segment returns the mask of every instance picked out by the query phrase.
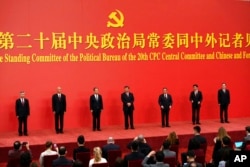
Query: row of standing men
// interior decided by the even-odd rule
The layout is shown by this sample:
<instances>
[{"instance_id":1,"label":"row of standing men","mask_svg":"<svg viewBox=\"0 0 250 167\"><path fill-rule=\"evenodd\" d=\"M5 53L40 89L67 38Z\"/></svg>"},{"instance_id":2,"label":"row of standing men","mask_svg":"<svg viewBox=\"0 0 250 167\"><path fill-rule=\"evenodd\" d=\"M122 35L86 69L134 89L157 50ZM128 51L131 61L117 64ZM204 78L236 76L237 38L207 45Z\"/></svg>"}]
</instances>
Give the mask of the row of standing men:
<instances>
[{"instance_id":1,"label":"row of standing men","mask_svg":"<svg viewBox=\"0 0 250 167\"><path fill-rule=\"evenodd\" d=\"M62 88L57 86L57 93L52 96L52 110L54 114L55 122L55 129L56 133L63 133L64 121L64 112L66 112L66 96L62 92ZM21 90L20 94L20 98L17 99L15 107L16 109L16 115L18 119L18 130L19 136L25 135L26 136L28 135L27 126L27 119L30 114L29 100L25 96L25 92ZM129 128L134 129L133 117L134 105L134 95L130 90L129 86L124 86L124 91L121 95L121 100L123 104L124 120L125 129L127 130ZM101 131L100 124L101 112L103 109L103 102L102 97L99 93L99 90L96 86L93 90L94 93L90 97L90 110L92 114L93 120L93 131ZM168 93L167 88L163 87L163 93L159 96L158 101L161 111L161 119L162 127L170 127L169 122L169 112L172 107L173 103L172 96ZM189 99L192 105L192 124L200 124L200 111L201 103L203 98L202 93L198 88L198 84L193 84L193 90L190 94ZM229 123L228 118L228 106L230 103L230 95L229 91L226 87L226 83L223 83L221 89L218 90L218 103L220 107L220 119L221 123Z\"/></svg>"}]
</instances>

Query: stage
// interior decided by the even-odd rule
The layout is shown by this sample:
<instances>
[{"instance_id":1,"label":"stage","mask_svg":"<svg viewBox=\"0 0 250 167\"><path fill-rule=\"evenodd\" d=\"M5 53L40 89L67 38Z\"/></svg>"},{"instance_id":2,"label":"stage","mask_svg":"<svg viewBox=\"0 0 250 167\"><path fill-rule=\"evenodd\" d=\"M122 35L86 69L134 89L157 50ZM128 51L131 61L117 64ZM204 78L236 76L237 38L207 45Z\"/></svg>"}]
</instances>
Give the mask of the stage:
<instances>
[{"instance_id":1,"label":"stage","mask_svg":"<svg viewBox=\"0 0 250 167\"><path fill-rule=\"evenodd\" d=\"M102 131L94 131L90 128L65 129L63 134L56 134L54 130L49 130L29 131L29 136L23 136L19 137L16 132L1 133L0 144L0 163L5 163L7 160L7 156L8 150L12 148L13 142L17 140L30 142L30 146L33 155L33 159L36 160L39 158L41 152L44 151L45 147L44 145L46 140L51 140L59 146L65 145L68 151L68 156L71 157L74 148L77 147L76 141L79 134L85 135L86 144L85 145L91 149L96 146L101 146L105 144L108 137L110 136L114 137L116 143L120 145L123 153L130 152L126 147L127 143L133 139L136 135L143 134L150 146L154 149L159 149L161 145L163 140L165 139L169 132L174 131L178 134L180 141L180 148L184 150L186 149L189 138L193 136L193 126L190 122L186 121L187 122L172 122L170 128L162 128L159 123L149 124L135 124L135 129L125 130L122 125L116 126L108 126L102 127ZM209 147L213 146L213 139L216 135L217 131L219 127L224 126L229 133L233 141L241 140L245 135L245 126L250 125L250 118L235 118L230 120L230 124L223 124L218 121L220 120L203 120L201 123L201 134L207 138L208 144Z\"/></svg>"}]
</instances>

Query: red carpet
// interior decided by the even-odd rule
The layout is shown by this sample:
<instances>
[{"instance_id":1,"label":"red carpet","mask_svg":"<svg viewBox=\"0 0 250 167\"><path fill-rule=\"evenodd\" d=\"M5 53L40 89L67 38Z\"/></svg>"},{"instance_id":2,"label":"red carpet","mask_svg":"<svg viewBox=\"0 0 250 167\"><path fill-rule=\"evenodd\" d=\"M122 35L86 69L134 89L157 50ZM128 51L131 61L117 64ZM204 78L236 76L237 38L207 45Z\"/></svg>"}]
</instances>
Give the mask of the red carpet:
<instances>
[{"instance_id":1,"label":"red carpet","mask_svg":"<svg viewBox=\"0 0 250 167\"><path fill-rule=\"evenodd\" d=\"M87 147L92 148L96 146L101 146L105 144L106 140L109 136L113 136L117 144L121 146L123 153L130 151L126 147L127 143L133 139L136 135L143 134L147 141L153 149L159 149L161 145L163 140L165 139L169 132L174 131L178 134L180 141L180 153L186 150L187 145L188 141L193 135L193 131L192 129L193 125L189 122L172 122L170 128L161 128L160 123L150 124L144 124L136 125L134 130L124 130L122 126L114 126L102 127L102 131L93 132L90 128L65 129L64 134L55 134L54 130L47 130L33 131L29 132L29 136L23 136L21 137L17 136L17 132L10 132L1 134L0 143L0 162L6 162L7 158L7 154L8 150L12 148L13 142L16 140L25 141L29 141L30 145L32 151L33 157L36 161L39 157L41 152L45 150L44 144L46 140L52 140L53 142L58 144L58 146L65 145L68 151L68 156L71 157L73 149L77 146L76 141L78 135L83 134L85 137ZM217 120L205 120L201 122L202 133L207 139L209 147L208 148L208 153L205 160L209 161L211 158L211 154L213 143L213 139L216 135L217 131L220 126L224 126L229 133L233 141L240 140L246 135L244 129L246 125L250 125L250 118L236 118L231 120L230 124L222 124Z\"/></svg>"}]
</instances>

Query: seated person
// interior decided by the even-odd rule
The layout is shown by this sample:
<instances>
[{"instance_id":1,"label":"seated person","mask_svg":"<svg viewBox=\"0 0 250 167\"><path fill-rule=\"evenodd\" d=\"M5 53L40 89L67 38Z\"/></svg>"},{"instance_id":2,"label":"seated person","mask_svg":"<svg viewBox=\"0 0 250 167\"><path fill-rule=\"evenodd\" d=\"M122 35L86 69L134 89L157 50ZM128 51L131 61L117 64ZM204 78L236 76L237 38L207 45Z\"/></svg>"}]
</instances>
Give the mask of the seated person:
<instances>
[{"instance_id":1,"label":"seated person","mask_svg":"<svg viewBox=\"0 0 250 167\"><path fill-rule=\"evenodd\" d=\"M124 161L124 167L128 167L128 161L135 160L140 160L144 159L145 155L138 151L139 147L138 143L137 141L133 141L131 144L131 153L126 155L125 154Z\"/></svg>"},{"instance_id":2,"label":"seated person","mask_svg":"<svg viewBox=\"0 0 250 167\"><path fill-rule=\"evenodd\" d=\"M8 154L8 158L7 167L15 167L19 165L20 164L16 164L16 162L19 162L21 154L23 154L25 151L22 150L22 146L23 146L26 148L27 152L29 152L31 155L31 152L29 147L29 143L25 142L21 143L20 141L15 141L13 144L13 149L11 150L9 150Z\"/></svg>"},{"instance_id":3,"label":"seated person","mask_svg":"<svg viewBox=\"0 0 250 167\"><path fill-rule=\"evenodd\" d=\"M43 167L44 166L43 163L44 156L53 155L58 155L58 148L57 147L54 149L57 149L57 151L53 151L52 149L53 145L52 141L47 141L45 144L46 150L40 154L39 163L40 161L40 166Z\"/></svg>"},{"instance_id":4,"label":"seated person","mask_svg":"<svg viewBox=\"0 0 250 167\"><path fill-rule=\"evenodd\" d=\"M179 139L175 131L171 132L170 132L166 139L167 140L169 141L171 145L179 145Z\"/></svg>"},{"instance_id":5,"label":"seated person","mask_svg":"<svg viewBox=\"0 0 250 167\"><path fill-rule=\"evenodd\" d=\"M195 160L196 156L194 151L193 150L189 150L191 151L188 151L186 155L187 157L187 161L188 162L184 163L183 167L192 167L190 166L198 167L202 167L202 164L196 162Z\"/></svg>"},{"instance_id":6,"label":"seated person","mask_svg":"<svg viewBox=\"0 0 250 167\"><path fill-rule=\"evenodd\" d=\"M95 163L107 163L107 160L106 159L102 157L102 152L100 147L94 147L93 152L94 157L89 161L89 167L93 167L91 166Z\"/></svg>"},{"instance_id":7,"label":"seated person","mask_svg":"<svg viewBox=\"0 0 250 167\"><path fill-rule=\"evenodd\" d=\"M67 166L67 165L70 166L71 164L71 166L73 165L73 161L66 158L67 151L65 146L61 146L58 151L59 155L59 157L57 159L53 160L52 165L52 167Z\"/></svg>"},{"instance_id":8,"label":"seated person","mask_svg":"<svg viewBox=\"0 0 250 167\"><path fill-rule=\"evenodd\" d=\"M109 137L107 141L107 144L102 147L102 154L105 159L108 159L108 151L113 150L120 150L120 146L114 143L116 142L114 141L113 137Z\"/></svg>"},{"instance_id":9,"label":"seated person","mask_svg":"<svg viewBox=\"0 0 250 167\"><path fill-rule=\"evenodd\" d=\"M176 152L170 150L171 145L170 141L166 140L163 142L162 149L161 149L163 152L165 157L176 157Z\"/></svg>"},{"instance_id":10,"label":"seated person","mask_svg":"<svg viewBox=\"0 0 250 167\"><path fill-rule=\"evenodd\" d=\"M243 140L243 144L242 145L241 150L245 150L246 149L246 145L249 144L250 144L250 126L246 126L245 128L246 132L246 135Z\"/></svg>"},{"instance_id":11,"label":"seated person","mask_svg":"<svg viewBox=\"0 0 250 167\"><path fill-rule=\"evenodd\" d=\"M138 145L138 151L142 153L145 156L152 150L150 146L148 145L150 144L147 144L146 140L143 135L140 135L136 137L135 136L134 140L127 145L127 148L130 149L131 149L131 145L133 141L135 141L137 141Z\"/></svg>"},{"instance_id":12,"label":"seated person","mask_svg":"<svg viewBox=\"0 0 250 167\"><path fill-rule=\"evenodd\" d=\"M80 152L90 152L90 149L86 147L85 146L85 139L83 135L80 135L79 137L78 135L77 142L78 147L73 150L73 159L76 160L76 154Z\"/></svg>"},{"instance_id":13,"label":"seated person","mask_svg":"<svg viewBox=\"0 0 250 167\"><path fill-rule=\"evenodd\" d=\"M144 160L142 162L142 166L145 167L169 167L169 164L165 163L167 164L164 164L164 155L162 151L156 151L158 152L152 151L144 158ZM156 164L147 164L148 161L150 157L155 157L156 161Z\"/></svg>"}]
</instances>

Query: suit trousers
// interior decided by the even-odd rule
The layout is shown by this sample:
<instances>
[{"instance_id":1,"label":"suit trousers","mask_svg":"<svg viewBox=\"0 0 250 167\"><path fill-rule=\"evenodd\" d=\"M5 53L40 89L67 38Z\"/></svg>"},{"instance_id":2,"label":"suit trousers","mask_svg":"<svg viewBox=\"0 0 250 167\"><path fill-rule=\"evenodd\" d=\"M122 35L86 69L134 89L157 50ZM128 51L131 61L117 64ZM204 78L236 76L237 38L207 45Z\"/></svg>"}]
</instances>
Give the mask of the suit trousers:
<instances>
[{"instance_id":1,"label":"suit trousers","mask_svg":"<svg viewBox=\"0 0 250 167\"><path fill-rule=\"evenodd\" d=\"M161 112L162 124L163 128L165 126L169 126L169 108L167 109L162 109Z\"/></svg>"},{"instance_id":2,"label":"suit trousers","mask_svg":"<svg viewBox=\"0 0 250 167\"><path fill-rule=\"evenodd\" d=\"M63 132L64 120L64 113L55 113L55 128L56 132ZM59 126L60 123L60 128Z\"/></svg>"},{"instance_id":3,"label":"suit trousers","mask_svg":"<svg viewBox=\"0 0 250 167\"><path fill-rule=\"evenodd\" d=\"M129 121L130 123L130 128L134 128L133 119L133 109L129 108L125 109L124 110L124 115L125 123L125 127L126 129L129 128Z\"/></svg>"},{"instance_id":4,"label":"suit trousers","mask_svg":"<svg viewBox=\"0 0 250 167\"><path fill-rule=\"evenodd\" d=\"M200 123L200 106L192 106L192 123Z\"/></svg>"},{"instance_id":5,"label":"suit trousers","mask_svg":"<svg viewBox=\"0 0 250 167\"><path fill-rule=\"evenodd\" d=\"M93 122L93 130L97 130L95 129L100 130L100 119L101 111L99 110L95 111L92 112Z\"/></svg>"},{"instance_id":6,"label":"suit trousers","mask_svg":"<svg viewBox=\"0 0 250 167\"><path fill-rule=\"evenodd\" d=\"M220 119L222 123L225 119L226 123L228 120L228 105L220 105Z\"/></svg>"},{"instance_id":7,"label":"suit trousers","mask_svg":"<svg viewBox=\"0 0 250 167\"><path fill-rule=\"evenodd\" d=\"M27 134L27 116L22 116L24 117L18 117L19 127L18 126L18 131L20 135L24 133L25 134ZM22 127L23 124L23 129Z\"/></svg>"}]
</instances>

